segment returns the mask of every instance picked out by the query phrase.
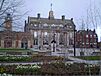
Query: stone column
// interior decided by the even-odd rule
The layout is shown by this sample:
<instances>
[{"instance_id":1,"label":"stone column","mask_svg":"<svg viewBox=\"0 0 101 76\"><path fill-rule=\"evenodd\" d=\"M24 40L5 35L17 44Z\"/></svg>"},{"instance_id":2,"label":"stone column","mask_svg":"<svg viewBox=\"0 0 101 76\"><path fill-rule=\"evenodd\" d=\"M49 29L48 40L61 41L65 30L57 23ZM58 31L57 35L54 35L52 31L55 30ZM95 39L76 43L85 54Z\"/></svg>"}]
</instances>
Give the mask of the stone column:
<instances>
[{"instance_id":1,"label":"stone column","mask_svg":"<svg viewBox=\"0 0 101 76\"><path fill-rule=\"evenodd\" d=\"M16 48L16 40L13 40L12 43L12 47L15 48Z\"/></svg>"},{"instance_id":2,"label":"stone column","mask_svg":"<svg viewBox=\"0 0 101 76\"><path fill-rule=\"evenodd\" d=\"M57 31L56 38L57 45L59 45L59 33Z\"/></svg>"},{"instance_id":3,"label":"stone column","mask_svg":"<svg viewBox=\"0 0 101 76\"><path fill-rule=\"evenodd\" d=\"M31 44L33 48L34 42L34 31L32 29L32 37Z\"/></svg>"},{"instance_id":4,"label":"stone column","mask_svg":"<svg viewBox=\"0 0 101 76\"><path fill-rule=\"evenodd\" d=\"M49 44L51 47L52 36L51 32L49 32Z\"/></svg>"},{"instance_id":5,"label":"stone column","mask_svg":"<svg viewBox=\"0 0 101 76\"><path fill-rule=\"evenodd\" d=\"M33 30L30 30L30 31L33 36Z\"/></svg>"},{"instance_id":6,"label":"stone column","mask_svg":"<svg viewBox=\"0 0 101 76\"><path fill-rule=\"evenodd\" d=\"M31 47L33 48L34 39L31 39L30 42Z\"/></svg>"},{"instance_id":7,"label":"stone column","mask_svg":"<svg viewBox=\"0 0 101 76\"><path fill-rule=\"evenodd\" d=\"M69 46L69 33L67 33L67 46Z\"/></svg>"},{"instance_id":8,"label":"stone column","mask_svg":"<svg viewBox=\"0 0 101 76\"><path fill-rule=\"evenodd\" d=\"M51 43L51 51L53 51L53 43Z\"/></svg>"},{"instance_id":9,"label":"stone column","mask_svg":"<svg viewBox=\"0 0 101 76\"><path fill-rule=\"evenodd\" d=\"M1 48L4 48L4 40L1 40Z\"/></svg>"},{"instance_id":10,"label":"stone column","mask_svg":"<svg viewBox=\"0 0 101 76\"><path fill-rule=\"evenodd\" d=\"M64 33L64 45L67 46L67 33Z\"/></svg>"},{"instance_id":11,"label":"stone column","mask_svg":"<svg viewBox=\"0 0 101 76\"><path fill-rule=\"evenodd\" d=\"M30 48L31 44L31 43L28 39L28 48Z\"/></svg>"},{"instance_id":12,"label":"stone column","mask_svg":"<svg viewBox=\"0 0 101 76\"><path fill-rule=\"evenodd\" d=\"M42 50L43 48L43 31L41 31L40 40L40 44Z\"/></svg>"},{"instance_id":13,"label":"stone column","mask_svg":"<svg viewBox=\"0 0 101 76\"><path fill-rule=\"evenodd\" d=\"M21 48L21 40L19 40L18 43L18 48Z\"/></svg>"},{"instance_id":14,"label":"stone column","mask_svg":"<svg viewBox=\"0 0 101 76\"><path fill-rule=\"evenodd\" d=\"M38 36L38 48L41 49L41 38L40 34L41 36L41 31L39 31L37 32Z\"/></svg>"}]
</instances>

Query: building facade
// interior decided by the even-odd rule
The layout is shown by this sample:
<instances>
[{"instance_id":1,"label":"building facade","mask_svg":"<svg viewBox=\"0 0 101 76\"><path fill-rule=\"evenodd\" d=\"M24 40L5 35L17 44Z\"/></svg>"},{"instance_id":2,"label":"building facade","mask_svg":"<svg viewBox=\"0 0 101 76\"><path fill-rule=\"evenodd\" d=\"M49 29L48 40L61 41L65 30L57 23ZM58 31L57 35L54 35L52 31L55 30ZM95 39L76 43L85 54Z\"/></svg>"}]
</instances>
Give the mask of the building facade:
<instances>
[{"instance_id":1,"label":"building facade","mask_svg":"<svg viewBox=\"0 0 101 76\"><path fill-rule=\"evenodd\" d=\"M50 12L49 10L49 14L48 18L42 18L38 12L37 17L28 17L28 21L25 21L25 32L30 32L31 34L32 36L33 34L33 47L36 47L40 49L45 49L50 50L55 49L53 50L58 50L62 48L64 48L73 47L74 41L74 30L75 26L73 20L73 18L69 19L65 19L65 18L64 14L61 19L58 19L54 18L54 13L52 10Z\"/></svg>"},{"instance_id":2,"label":"building facade","mask_svg":"<svg viewBox=\"0 0 101 76\"><path fill-rule=\"evenodd\" d=\"M30 33L28 32L20 32L12 31L12 18L10 14L7 14L7 17L5 19L4 26L4 30L2 31L0 31L0 48L27 48L31 47L32 43L33 39L32 41L32 37Z\"/></svg>"},{"instance_id":3,"label":"building facade","mask_svg":"<svg viewBox=\"0 0 101 76\"><path fill-rule=\"evenodd\" d=\"M76 44L75 44L77 48L97 48L98 46L98 37L94 29L93 31L88 29L86 30L80 30L76 32L76 41L75 39Z\"/></svg>"}]
</instances>

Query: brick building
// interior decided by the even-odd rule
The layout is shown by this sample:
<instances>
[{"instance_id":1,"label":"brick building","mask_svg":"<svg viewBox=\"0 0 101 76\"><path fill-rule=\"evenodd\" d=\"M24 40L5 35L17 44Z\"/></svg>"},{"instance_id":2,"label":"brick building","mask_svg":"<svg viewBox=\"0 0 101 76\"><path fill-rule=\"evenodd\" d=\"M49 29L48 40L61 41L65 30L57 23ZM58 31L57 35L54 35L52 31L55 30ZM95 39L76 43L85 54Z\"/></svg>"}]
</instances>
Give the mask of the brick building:
<instances>
[{"instance_id":1,"label":"brick building","mask_svg":"<svg viewBox=\"0 0 101 76\"><path fill-rule=\"evenodd\" d=\"M32 35L28 32L20 32L12 31L12 18L10 14L7 14L7 17L5 19L4 26L4 30L0 31L0 48L27 48L31 47L32 43Z\"/></svg>"},{"instance_id":2,"label":"brick building","mask_svg":"<svg viewBox=\"0 0 101 76\"><path fill-rule=\"evenodd\" d=\"M76 36L75 40L76 38L75 43L77 44L75 44L77 48L97 48L98 46L98 37L94 29L93 31L88 29L86 30L80 30L76 32Z\"/></svg>"}]
</instances>

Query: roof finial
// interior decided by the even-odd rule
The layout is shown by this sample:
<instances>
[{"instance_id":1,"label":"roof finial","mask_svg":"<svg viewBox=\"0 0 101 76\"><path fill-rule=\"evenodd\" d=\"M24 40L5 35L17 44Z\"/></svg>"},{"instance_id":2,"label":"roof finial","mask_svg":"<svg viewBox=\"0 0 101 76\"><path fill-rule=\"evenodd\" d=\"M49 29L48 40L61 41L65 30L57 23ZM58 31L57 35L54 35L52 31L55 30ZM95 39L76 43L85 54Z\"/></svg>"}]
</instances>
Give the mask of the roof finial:
<instances>
[{"instance_id":1,"label":"roof finial","mask_svg":"<svg viewBox=\"0 0 101 76\"><path fill-rule=\"evenodd\" d=\"M52 8L53 4L51 2L51 10L52 12Z\"/></svg>"},{"instance_id":2,"label":"roof finial","mask_svg":"<svg viewBox=\"0 0 101 76\"><path fill-rule=\"evenodd\" d=\"M50 7L51 5L51 10L49 12L49 19L54 19L54 12L52 10L52 2L51 4Z\"/></svg>"}]
</instances>

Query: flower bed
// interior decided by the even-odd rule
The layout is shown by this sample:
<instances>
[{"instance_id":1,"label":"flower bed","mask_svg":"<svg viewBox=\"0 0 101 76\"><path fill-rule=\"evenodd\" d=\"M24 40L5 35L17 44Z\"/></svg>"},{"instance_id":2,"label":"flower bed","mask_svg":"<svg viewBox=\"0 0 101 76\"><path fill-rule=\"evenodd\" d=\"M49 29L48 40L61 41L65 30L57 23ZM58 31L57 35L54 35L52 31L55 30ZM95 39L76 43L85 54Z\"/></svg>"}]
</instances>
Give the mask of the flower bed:
<instances>
[{"instance_id":1,"label":"flower bed","mask_svg":"<svg viewBox=\"0 0 101 76\"><path fill-rule=\"evenodd\" d=\"M9 74L7 73L11 74L16 75L47 75L45 74L50 75L89 75L89 69L91 71L90 74L93 75L98 75L99 73L99 68L100 70L99 66L93 65L88 66L87 64L82 64L78 63L80 64L75 63L69 64L71 63L66 63L68 64L57 62L59 63L44 64L38 65L36 64L32 65L26 64L28 65L20 65L22 64L18 65L1 65L0 68L0 72L1 74L5 73Z\"/></svg>"},{"instance_id":2,"label":"flower bed","mask_svg":"<svg viewBox=\"0 0 101 76\"><path fill-rule=\"evenodd\" d=\"M54 56L50 56L38 55L33 55L33 61L48 61L46 62L51 61L63 61L65 59L62 57Z\"/></svg>"},{"instance_id":3,"label":"flower bed","mask_svg":"<svg viewBox=\"0 0 101 76\"><path fill-rule=\"evenodd\" d=\"M26 74L24 75L28 74L29 76L29 74L33 75L37 75L40 71L40 68L42 68L38 65L18 65L15 69L15 73L18 74L22 74L20 75Z\"/></svg>"}]
</instances>

